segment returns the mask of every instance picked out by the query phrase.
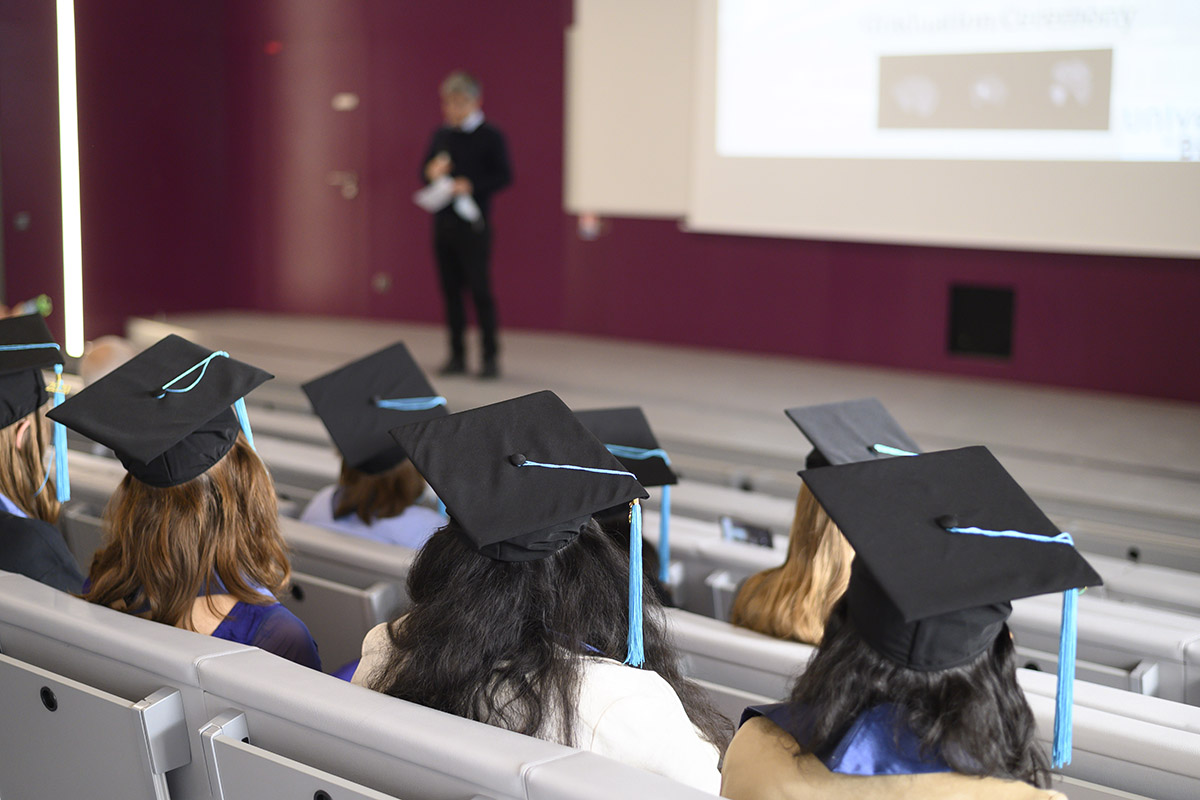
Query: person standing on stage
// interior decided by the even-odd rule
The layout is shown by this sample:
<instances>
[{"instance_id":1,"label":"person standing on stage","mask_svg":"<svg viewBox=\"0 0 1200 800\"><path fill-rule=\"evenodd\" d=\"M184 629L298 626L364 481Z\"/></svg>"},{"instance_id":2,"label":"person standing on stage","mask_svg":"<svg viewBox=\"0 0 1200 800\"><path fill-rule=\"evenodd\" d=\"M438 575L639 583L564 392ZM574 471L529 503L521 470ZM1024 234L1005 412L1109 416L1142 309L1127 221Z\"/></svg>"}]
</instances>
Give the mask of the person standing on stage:
<instances>
[{"instance_id":1,"label":"person standing on stage","mask_svg":"<svg viewBox=\"0 0 1200 800\"><path fill-rule=\"evenodd\" d=\"M499 376L496 310L490 286L489 263L492 235L489 211L491 196L511 183L512 174L504 137L496 127L485 121L481 106L481 86L476 79L464 71L454 71L441 84L440 93L445 124L434 133L423 163L423 178L431 184L446 176L452 179L454 200L433 215L434 249L446 306L446 315L450 336L450 357L441 371L442 375L463 374L466 369L464 334L466 321L462 295L465 289L471 291L482 340L482 366L479 377L494 378Z\"/></svg>"}]
</instances>

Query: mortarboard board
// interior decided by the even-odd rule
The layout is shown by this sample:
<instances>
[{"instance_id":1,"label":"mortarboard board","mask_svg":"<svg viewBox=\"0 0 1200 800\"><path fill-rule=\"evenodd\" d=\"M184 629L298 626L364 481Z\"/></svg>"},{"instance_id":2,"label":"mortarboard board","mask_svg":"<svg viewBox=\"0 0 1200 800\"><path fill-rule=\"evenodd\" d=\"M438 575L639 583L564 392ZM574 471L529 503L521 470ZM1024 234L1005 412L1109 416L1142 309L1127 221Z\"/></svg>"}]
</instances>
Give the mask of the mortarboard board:
<instances>
[{"instance_id":1,"label":"mortarboard board","mask_svg":"<svg viewBox=\"0 0 1200 800\"><path fill-rule=\"evenodd\" d=\"M593 513L624 503L631 503L630 634L627 663L641 664L641 563L640 500L648 496L636 479L584 426L553 392L543 391L510 400L403 426L391 432L478 552L499 561L526 561L550 556L573 542Z\"/></svg>"},{"instance_id":2,"label":"mortarboard board","mask_svg":"<svg viewBox=\"0 0 1200 800\"><path fill-rule=\"evenodd\" d=\"M240 426L253 446L245 411L243 396L272 377L269 373L229 357L224 351L213 351L171 334L53 410L49 416L114 451L131 475L149 485L162 488L179 485L205 472L232 448Z\"/></svg>"},{"instance_id":3,"label":"mortarboard board","mask_svg":"<svg viewBox=\"0 0 1200 800\"><path fill-rule=\"evenodd\" d=\"M659 564L658 580L664 584L669 580L670 558L669 532L670 524L671 494L670 486L678 482L678 477L671 467L670 458L655 437L643 410L639 407L616 408L576 411L576 416L591 433L646 487L662 486L662 498L660 506L660 528L658 552Z\"/></svg>"},{"instance_id":4,"label":"mortarboard board","mask_svg":"<svg viewBox=\"0 0 1200 800\"><path fill-rule=\"evenodd\" d=\"M0 319L0 428L5 428L31 414L43 405L48 397L41 370L51 368L55 371L54 400L56 406L64 400L64 386L61 378L63 365L62 353L39 313ZM57 423L54 427L53 443L55 451L56 495L59 502L70 500L70 489L65 428ZM35 493L41 493L49 476L49 470Z\"/></svg>"},{"instance_id":5,"label":"mortarboard board","mask_svg":"<svg viewBox=\"0 0 1200 800\"><path fill-rule=\"evenodd\" d=\"M397 343L306 383L302 387L348 465L366 473L377 474L392 468L407 458L407 453L388 432L392 429L413 422L446 415L445 398L437 395L403 343Z\"/></svg>"},{"instance_id":6,"label":"mortarboard board","mask_svg":"<svg viewBox=\"0 0 1200 800\"><path fill-rule=\"evenodd\" d=\"M904 458L881 459L803 471L805 483L856 550L846 597L851 622L870 646L885 657L905 667L923 671L942 670L968 663L989 648L1010 614L1012 599L1065 591L1059 682L1059 719L1069 718L1071 683L1074 673L1074 590L1102 583L1095 571L986 448L977 446ZM1069 760L1069 721L1056 723L1055 761Z\"/></svg>"},{"instance_id":7,"label":"mortarboard board","mask_svg":"<svg viewBox=\"0 0 1200 800\"><path fill-rule=\"evenodd\" d=\"M920 452L918 447L876 398L867 398L857 400L787 409L785 413L815 447L806 460L806 468L842 464L901 455L912 455Z\"/></svg>"}]
</instances>

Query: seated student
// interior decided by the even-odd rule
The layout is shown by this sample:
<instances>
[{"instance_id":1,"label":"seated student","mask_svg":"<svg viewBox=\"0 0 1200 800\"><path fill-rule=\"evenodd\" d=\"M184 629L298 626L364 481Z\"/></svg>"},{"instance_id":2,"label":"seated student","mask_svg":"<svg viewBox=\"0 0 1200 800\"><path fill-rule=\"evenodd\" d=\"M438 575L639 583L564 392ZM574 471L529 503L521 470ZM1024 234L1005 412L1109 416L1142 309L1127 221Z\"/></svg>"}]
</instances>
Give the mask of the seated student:
<instances>
[{"instance_id":1,"label":"seated student","mask_svg":"<svg viewBox=\"0 0 1200 800\"><path fill-rule=\"evenodd\" d=\"M1078 587L1100 584L1097 574L984 447L974 447L932 454L808 470L803 479L856 548L849 590L828 621L823 640L786 703L747 709L724 764L722 794L735 800L801 798L1062 798L1047 790L1049 764L1036 743L1033 715L1016 680L1015 649L1006 623L1013 599L1056 591L1066 591L1059 670L1060 714L1055 723L1054 767L1070 762L1070 715L1074 670L1074 611Z\"/></svg>"},{"instance_id":2,"label":"seated student","mask_svg":"<svg viewBox=\"0 0 1200 800\"><path fill-rule=\"evenodd\" d=\"M739 589L732 608L731 623L771 636L819 645L827 617L847 587L854 550L807 488L802 486L797 498L785 564L750 576ZM786 413L815 446L806 459L807 468L848 463L919 453L918 448L877 399L867 399L788 409Z\"/></svg>"},{"instance_id":3,"label":"seated student","mask_svg":"<svg viewBox=\"0 0 1200 800\"><path fill-rule=\"evenodd\" d=\"M46 464L49 445L48 428L39 410L48 400L42 369L62 364L62 354L39 314L0 319L0 570L19 573L66 592L79 592L84 577L55 524L59 513L56 481L50 481ZM58 475L58 482L64 481L66 475Z\"/></svg>"},{"instance_id":4,"label":"seated student","mask_svg":"<svg viewBox=\"0 0 1200 800\"><path fill-rule=\"evenodd\" d=\"M242 397L273 376L172 334L52 410L52 418L112 449L128 471L105 510L105 536L93 559L84 599L163 623L262 648L306 666L320 669L316 646L303 623L277 601L276 595L286 588L291 571L278 524L277 502L271 478L254 450Z\"/></svg>"},{"instance_id":5,"label":"seated student","mask_svg":"<svg viewBox=\"0 0 1200 800\"><path fill-rule=\"evenodd\" d=\"M339 484L319 490L300 516L301 521L337 531L417 549L447 520L436 511L416 504L426 485L405 452L388 433L391 428L446 414L445 398L437 396L404 344L397 343L304 384L302 388L343 456Z\"/></svg>"},{"instance_id":6,"label":"seated student","mask_svg":"<svg viewBox=\"0 0 1200 800\"><path fill-rule=\"evenodd\" d=\"M393 433L446 504L451 520L418 553L407 582L412 605L404 616L372 630L363 643L363 661L353 681L397 697L529 735L586 749L715 793L719 783L718 762L729 725L681 673L678 655L668 641L662 608L644 587L636 544L629 560L590 518L593 512L633 500L634 532L639 534L642 488L550 391L399 428Z\"/></svg>"},{"instance_id":7,"label":"seated student","mask_svg":"<svg viewBox=\"0 0 1200 800\"><path fill-rule=\"evenodd\" d=\"M678 477L671 467L668 455L658 442L641 407L624 407L581 411L574 412L577 418L618 460L646 488L661 486L659 545L657 549L643 546L643 571L647 583L664 606L673 606L674 602L668 585L670 560L669 539L670 513L670 487L678 482ZM594 513L593 518L623 551L628 552L630 545L630 518L628 505L619 505Z\"/></svg>"}]
</instances>

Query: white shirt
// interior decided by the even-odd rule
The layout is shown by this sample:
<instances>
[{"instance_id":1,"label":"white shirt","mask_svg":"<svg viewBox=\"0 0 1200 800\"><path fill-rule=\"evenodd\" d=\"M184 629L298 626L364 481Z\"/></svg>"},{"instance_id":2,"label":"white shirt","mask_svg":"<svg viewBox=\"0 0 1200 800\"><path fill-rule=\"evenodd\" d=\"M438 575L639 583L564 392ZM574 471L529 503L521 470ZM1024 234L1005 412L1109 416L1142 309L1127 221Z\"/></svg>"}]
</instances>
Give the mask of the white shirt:
<instances>
[{"instance_id":1,"label":"white shirt","mask_svg":"<svg viewBox=\"0 0 1200 800\"><path fill-rule=\"evenodd\" d=\"M719 752L690 721L679 698L669 684L654 671L630 667L613 660L599 657L583 657L584 667L577 704L575 740L578 747L667 777L716 795L720 789ZM369 674L385 663L391 647L385 624L374 627L364 639L362 660L351 682L365 687ZM556 731L556 721L552 717L544 724L544 730ZM556 740L552 734L542 738Z\"/></svg>"},{"instance_id":2,"label":"white shirt","mask_svg":"<svg viewBox=\"0 0 1200 800\"><path fill-rule=\"evenodd\" d=\"M436 511L419 505L411 505L398 516L387 518L378 518L369 524L363 522L355 513L335 519L333 515L333 499L336 487L330 486L318 491L300 517L300 521L329 529L386 543L419 549L432 534L446 523L446 519Z\"/></svg>"}]
</instances>

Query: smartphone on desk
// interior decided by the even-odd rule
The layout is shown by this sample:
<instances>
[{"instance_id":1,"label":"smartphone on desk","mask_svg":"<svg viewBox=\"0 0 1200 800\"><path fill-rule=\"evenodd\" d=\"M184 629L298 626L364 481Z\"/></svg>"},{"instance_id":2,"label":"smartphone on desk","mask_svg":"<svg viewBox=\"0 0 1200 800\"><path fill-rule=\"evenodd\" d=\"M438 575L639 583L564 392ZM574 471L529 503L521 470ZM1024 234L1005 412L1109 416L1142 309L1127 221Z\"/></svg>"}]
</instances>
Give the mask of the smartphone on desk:
<instances>
[{"instance_id":1,"label":"smartphone on desk","mask_svg":"<svg viewBox=\"0 0 1200 800\"><path fill-rule=\"evenodd\" d=\"M773 549L773 535L769 528L756 525L728 516L721 516L720 523L723 539L729 541L736 541Z\"/></svg>"}]
</instances>

